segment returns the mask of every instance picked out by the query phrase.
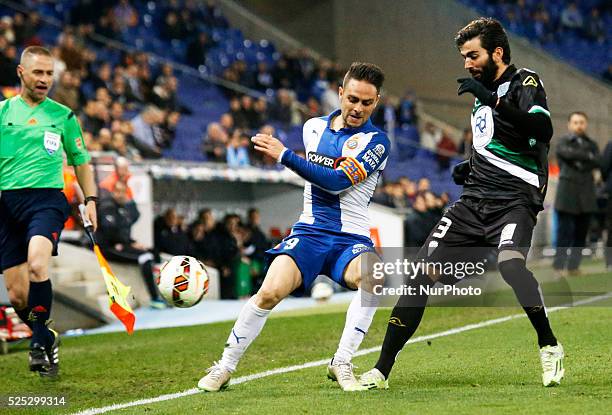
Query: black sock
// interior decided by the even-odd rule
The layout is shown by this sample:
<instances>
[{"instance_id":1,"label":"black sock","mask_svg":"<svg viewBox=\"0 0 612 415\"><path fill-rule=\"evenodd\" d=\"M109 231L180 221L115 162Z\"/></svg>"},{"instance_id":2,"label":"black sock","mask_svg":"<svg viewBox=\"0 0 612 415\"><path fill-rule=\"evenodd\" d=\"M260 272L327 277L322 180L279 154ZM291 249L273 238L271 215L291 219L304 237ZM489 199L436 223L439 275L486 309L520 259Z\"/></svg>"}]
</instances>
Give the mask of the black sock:
<instances>
[{"instance_id":1,"label":"black sock","mask_svg":"<svg viewBox=\"0 0 612 415\"><path fill-rule=\"evenodd\" d=\"M51 281L47 280L42 282L30 282L30 288L28 302L28 306L31 310L30 316L33 334L31 344L38 344L44 346L50 346L54 339L46 324L50 317L52 301L53 297Z\"/></svg>"},{"instance_id":2,"label":"black sock","mask_svg":"<svg viewBox=\"0 0 612 415\"><path fill-rule=\"evenodd\" d=\"M539 285L532 273L526 268L524 260L517 258L499 262L499 269L504 279L511 287L537 333L539 347L543 347L549 345L553 346L557 345L557 341L551 329L540 292Z\"/></svg>"},{"instance_id":3,"label":"black sock","mask_svg":"<svg viewBox=\"0 0 612 415\"><path fill-rule=\"evenodd\" d=\"M537 333L539 347L550 346L557 346L557 340L552 331L544 307L541 307L523 307L530 321Z\"/></svg>"},{"instance_id":4,"label":"black sock","mask_svg":"<svg viewBox=\"0 0 612 415\"><path fill-rule=\"evenodd\" d=\"M415 332L419 325L423 315L428 298L427 294L420 294L420 285L433 285L429 279L417 278L422 282L419 284L414 281L409 285L416 287L416 291L415 295L405 295L401 296L391 314L379 358L375 366L387 379L395 362L397 356L406 343Z\"/></svg>"},{"instance_id":5,"label":"black sock","mask_svg":"<svg viewBox=\"0 0 612 415\"><path fill-rule=\"evenodd\" d=\"M26 307L20 310L15 309L16 314L17 314L22 321L31 329L33 328L32 323L29 319L31 310L29 306L26 306Z\"/></svg>"}]
</instances>

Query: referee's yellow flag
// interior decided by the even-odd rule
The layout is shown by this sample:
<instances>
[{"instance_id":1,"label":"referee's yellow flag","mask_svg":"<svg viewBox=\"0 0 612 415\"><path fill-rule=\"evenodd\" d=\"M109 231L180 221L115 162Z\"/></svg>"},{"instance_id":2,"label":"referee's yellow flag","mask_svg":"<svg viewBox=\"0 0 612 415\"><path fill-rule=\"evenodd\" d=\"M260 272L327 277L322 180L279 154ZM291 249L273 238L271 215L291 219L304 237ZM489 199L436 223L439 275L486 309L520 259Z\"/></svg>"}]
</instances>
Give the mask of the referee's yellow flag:
<instances>
[{"instance_id":1,"label":"referee's yellow flag","mask_svg":"<svg viewBox=\"0 0 612 415\"><path fill-rule=\"evenodd\" d=\"M130 288L119 281L113 273L108 263L102 254L98 245L94 244L94 251L99 262L106 286L109 298L110 311L123 323L129 335L132 334L135 322L135 316L133 311L129 304L128 299Z\"/></svg>"}]
</instances>

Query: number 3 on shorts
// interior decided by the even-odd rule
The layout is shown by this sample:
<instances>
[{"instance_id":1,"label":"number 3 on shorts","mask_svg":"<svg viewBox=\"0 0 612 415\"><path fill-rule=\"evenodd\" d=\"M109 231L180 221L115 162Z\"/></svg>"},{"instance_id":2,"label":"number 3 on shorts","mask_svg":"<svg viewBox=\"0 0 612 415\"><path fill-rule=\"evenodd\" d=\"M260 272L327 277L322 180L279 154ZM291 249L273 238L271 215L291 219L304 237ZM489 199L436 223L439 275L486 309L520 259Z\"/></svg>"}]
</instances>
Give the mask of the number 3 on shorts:
<instances>
[{"instance_id":1,"label":"number 3 on shorts","mask_svg":"<svg viewBox=\"0 0 612 415\"><path fill-rule=\"evenodd\" d=\"M446 234L452 223L450 219L446 217L442 217L440 220L439 224L437 227L437 232L433 233L431 237L438 238L443 238Z\"/></svg>"},{"instance_id":2,"label":"number 3 on shorts","mask_svg":"<svg viewBox=\"0 0 612 415\"><path fill-rule=\"evenodd\" d=\"M299 238L293 238L291 239L290 239L285 242L285 246L283 248L284 250L288 250L292 249L298 244L299 240Z\"/></svg>"}]
</instances>

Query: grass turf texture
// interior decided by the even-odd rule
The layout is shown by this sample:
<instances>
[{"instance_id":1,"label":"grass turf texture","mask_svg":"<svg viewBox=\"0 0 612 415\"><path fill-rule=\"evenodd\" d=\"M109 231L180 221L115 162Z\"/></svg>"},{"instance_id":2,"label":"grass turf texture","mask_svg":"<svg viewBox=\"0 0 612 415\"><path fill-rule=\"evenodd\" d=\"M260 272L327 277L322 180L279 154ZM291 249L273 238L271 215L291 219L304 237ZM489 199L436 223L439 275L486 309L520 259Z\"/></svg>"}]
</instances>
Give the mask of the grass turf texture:
<instances>
[{"instance_id":1,"label":"grass turf texture","mask_svg":"<svg viewBox=\"0 0 612 415\"><path fill-rule=\"evenodd\" d=\"M559 388L543 388L535 335L526 317L492 326L410 345L401 353L390 381L391 390L346 394L326 378L324 366L269 377L237 385L220 394L199 394L169 401L128 408L116 413L178 414L204 411L215 414L284 412L289 413L356 413L360 412L411 413L520 413L531 412L557 414L572 413L612 413L612 340L610 299L596 304L608 307L585 307L563 310L550 314L553 329L566 348L566 377ZM219 357L232 322L200 326L140 331L129 337L123 333L66 338L61 349L62 375L59 381L46 381L27 371L27 350L25 345L0 358L0 396L28 394L66 396L69 403L65 408L20 409L17 413L56 414L142 399L193 388L208 365ZM323 314L279 315L269 320L261 335L251 347L239 367L238 376L331 357L336 347L344 322L344 314L331 307L322 309ZM464 308L432 307L427 310L416 336L434 333L492 318L523 312L518 308ZM380 309L362 347L376 346L382 342L390 310ZM378 352L354 359L360 373L368 369L376 362ZM608 275L600 274L569 281L576 288ZM6 408L0 408L0 413L16 413Z\"/></svg>"}]
</instances>

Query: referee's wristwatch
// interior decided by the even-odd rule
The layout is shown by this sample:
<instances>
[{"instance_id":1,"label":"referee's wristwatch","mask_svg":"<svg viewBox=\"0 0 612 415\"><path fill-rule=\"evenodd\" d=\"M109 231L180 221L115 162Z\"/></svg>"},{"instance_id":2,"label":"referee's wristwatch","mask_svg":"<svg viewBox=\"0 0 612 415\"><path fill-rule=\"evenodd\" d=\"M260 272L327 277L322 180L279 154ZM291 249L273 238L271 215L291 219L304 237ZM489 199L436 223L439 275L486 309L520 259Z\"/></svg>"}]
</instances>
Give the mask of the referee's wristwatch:
<instances>
[{"instance_id":1,"label":"referee's wristwatch","mask_svg":"<svg viewBox=\"0 0 612 415\"><path fill-rule=\"evenodd\" d=\"M98 197L96 196L86 196L84 200L84 204L86 205L91 201L93 201L96 205L98 202Z\"/></svg>"}]
</instances>

